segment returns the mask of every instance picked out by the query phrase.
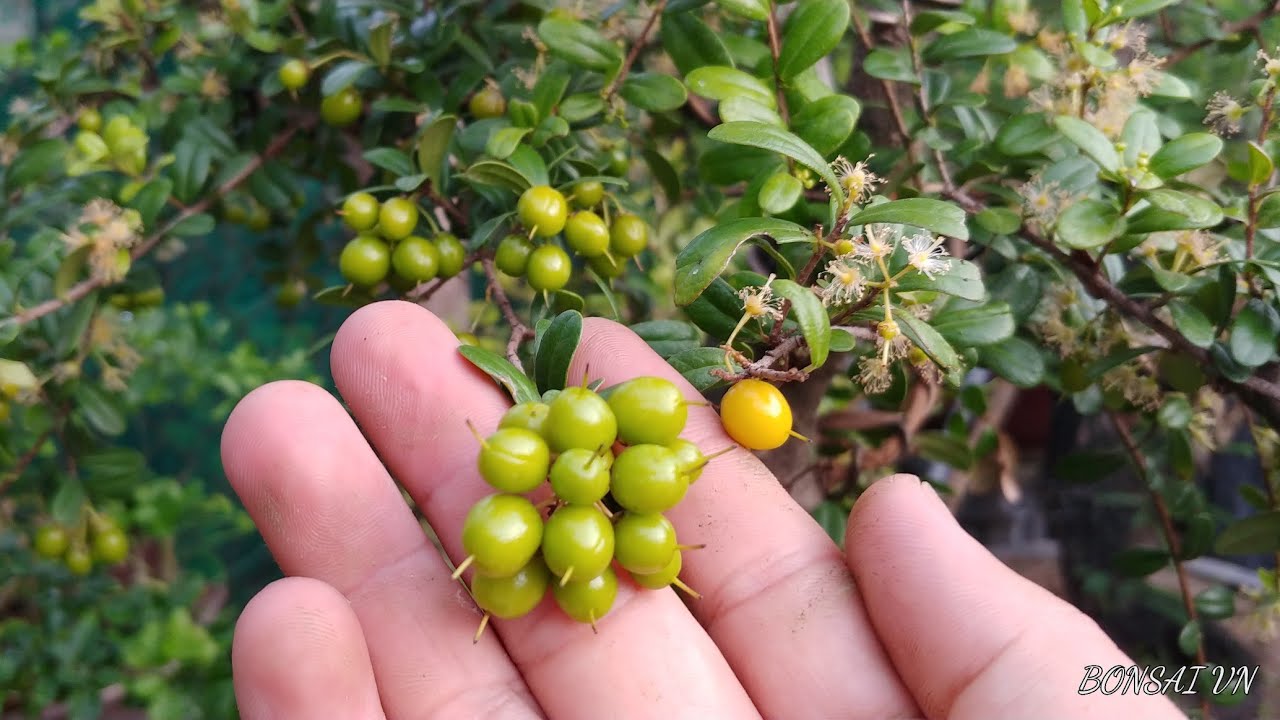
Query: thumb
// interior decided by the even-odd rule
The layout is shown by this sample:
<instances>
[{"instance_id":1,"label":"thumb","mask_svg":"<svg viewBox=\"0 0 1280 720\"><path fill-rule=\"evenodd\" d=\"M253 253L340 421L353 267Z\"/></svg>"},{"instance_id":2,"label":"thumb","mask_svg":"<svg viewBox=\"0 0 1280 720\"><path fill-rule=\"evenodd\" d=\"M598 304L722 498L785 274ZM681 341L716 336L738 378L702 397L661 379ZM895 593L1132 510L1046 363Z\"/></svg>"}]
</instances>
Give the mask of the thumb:
<instances>
[{"instance_id":1,"label":"thumb","mask_svg":"<svg viewBox=\"0 0 1280 720\"><path fill-rule=\"evenodd\" d=\"M1005 566L957 524L932 487L910 475L896 475L873 484L854 505L846 533L847 559L876 632L904 682L928 717L953 719L1135 717L1155 720L1184 717L1166 697L1135 694L1079 694L1088 666L1129 666L1133 663L1088 616Z\"/></svg>"}]
</instances>

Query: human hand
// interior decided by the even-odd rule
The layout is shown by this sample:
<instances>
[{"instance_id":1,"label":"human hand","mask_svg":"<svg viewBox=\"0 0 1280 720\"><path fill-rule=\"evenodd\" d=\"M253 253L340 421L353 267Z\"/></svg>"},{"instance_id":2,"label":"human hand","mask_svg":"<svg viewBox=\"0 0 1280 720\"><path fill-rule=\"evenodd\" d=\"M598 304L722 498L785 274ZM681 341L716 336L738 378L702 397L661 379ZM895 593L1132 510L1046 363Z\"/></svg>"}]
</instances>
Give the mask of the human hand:
<instances>
[{"instance_id":1,"label":"human hand","mask_svg":"<svg viewBox=\"0 0 1280 720\"><path fill-rule=\"evenodd\" d=\"M389 473L408 491L455 560L463 556L458 536L467 508L488 491L475 469L477 443L464 421L490 432L510 402L500 388L456 353L457 339L438 318L412 303L384 302L361 308L343 325L332 345L332 372L355 421L325 390L300 382L271 383L243 398L228 421L221 443L225 470L286 576L250 601L236 627L233 662L237 701L245 720L337 718L868 718L1182 718L1163 697L1077 695L1086 665L1130 665L1130 661L1088 617L1005 567L961 529L930 487L905 474L878 481L858 500L849 521L844 554L751 453L740 449L715 459L670 516L684 540L707 545L686 555L681 577L704 596L685 605L672 590L638 591L626 581L598 633L565 617L549 600L524 619L499 621L473 645L480 613L423 532ZM694 399L697 392L632 332L606 320L588 319L569 376L603 379L606 386L640 375L666 375ZM712 409L691 406L685 436L709 451L731 444Z\"/></svg>"}]
</instances>

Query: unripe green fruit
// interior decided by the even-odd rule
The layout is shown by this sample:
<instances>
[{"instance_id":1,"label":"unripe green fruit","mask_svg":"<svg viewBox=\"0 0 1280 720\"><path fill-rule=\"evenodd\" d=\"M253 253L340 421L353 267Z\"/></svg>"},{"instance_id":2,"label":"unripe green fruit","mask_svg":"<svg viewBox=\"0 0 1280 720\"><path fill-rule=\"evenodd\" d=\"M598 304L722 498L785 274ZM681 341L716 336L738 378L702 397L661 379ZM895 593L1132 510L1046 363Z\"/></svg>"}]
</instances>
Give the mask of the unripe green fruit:
<instances>
[{"instance_id":1,"label":"unripe green fruit","mask_svg":"<svg viewBox=\"0 0 1280 720\"><path fill-rule=\"evenodd\" d=\"M76 575L83 576L88 574L92 570L93 560L90 552L88 548L81 544L75 544L68 548L63 557L63 562L70 572Z\"/></svg>"},{"instance_id":2,"label":"unripe green fruit","mask_svg":"<svg viewBox=\"0 0 1280 720\"><path fill-rule=\"evenodd\" d=\"M419 210L416 204L407 198L398 197L390 199L383 203L379 211L378 232L385 238L392 241L404 239L411 235L417 226L419 218Z\"/></svg>"},{"instance_id":3,"label":"unripe green fruit","mask_svg":"<svg viewBox=\"0 0 1280 720\"><path fill-rule=\"evenodd\" d=\"M305 62L295 58L284 63L279 69L278 76L283 87L288 90L293 91L300 89L306 85L310 76L310 70Z\"/></svg>"},{"instance_id":4,"label":"unripe green fruit","mask_svg":"<svg viewBox=\"0 0 1280 720\"><path fill-rule=\"evenodd\" d=\"M391 250L384 241L371 235L360 235L345 244L339 259L339 269L344 278L352 284L363 287L374 287L385 279L390 269Z\"/></svg>"},{"instance_id":5,"label":"unripe green fruit","mask_svg":"<svg viewBox=\"0 0 1280 720\"><path fill-rule=\"evenodd\" d=\"M439 256L439 277L450 278L459 274L464 266L467 252L461 242L453 235L449 233L441 233L434 239Z\"/></svg>"},{"instance_id":6,"label":"unripe green fruit","mask_svg":"<svg viewBox=\"0 0 1280 720\"><path fill-rule=\"evenodd\" d=\"M536 185L524 191L517 202L517 213L521 223L539 236L546 238L556 235L564 228L567 217L567 203L564 197L558 190L546 185Z\"/></svg>"},{"instance_id":7,"label":"unripe green fruit","mask_svg":"<svg viewBox=\"0 0 1280 720\"><path fill-rule=\"evenodd\" d=\"M368 231L377 225L381 206L379 202L372 194L365 192L358 192L349 196L344 200L341 211L343 220L346 225L357 232Z\"/></svg>"},{"instance_id":8,"label":"unripe green fruit","mask_svg":"<svg viewBox=\"0 0 1280 720\"><path fill-rule=\"evenodd\" d=\"M80 129L89 132L96 133L100 131L102 127L102 117L99 111L94 108L86 108L80 112L77 120L77 124Z\"/></svg>"},{"instance_id":9,"label":"unripe green fruit","mask_svg":"<svg viewBox=\"0 0 1280 720\"><path fill-rule=\"evenodd\" d=\"M580 181L573 186L572 197L572 202L574 206L584 209L589 209L595 207L602 201L604 194L604 187L602 183L598 181Z\"/></svg>"},{"instance_id":10,"label":"unripe green fruit","mask_svg":"<svg viewBox=\"0 0 1280 720\"><path fill-rule=\"evenodd\" d=\"M424 238L416 236L410 236L397 244L392 254L392 266L397 276L414 283L421 283L435 278L439 270L440 258L436 246Z\"/></svg>"},{"instance_id":11,"label":"unripe green fruit","mask_svg":"<svg viewBox=\"0 0 1280 720\"><path fill-rule=\"evenodd\" d=\"M578 448L572 448L560 454L552 465L550 472L550 484L555 495L565 502L577 505L592 505L603 498L609 490L610 480L610 472L613 456L607 449L601 452Z\"/></svg>"},{"instance_id":12,"label":"unripe green fruit","mask_svg":"<svg viewBox=\"0 0 1280 720\"><path fill-rule=\"evenodd\" d=\"M633 445L647 444L666 445L673 443L684 429L687 419L687 404L680 390L670 381L660 377L647 376L635 378L625 382L609 391L608 403L617 420L619 438L624 444Z\"/></svg>"},{"instance_id":13,"label":"unripe green fruit","mask_svg":"<svg viewBox=\"0 0 1280 720\"><path fill-rule=\"evenodd\" d=\"M276 301L279 306L287 308L295 307L300 304L306 295L307 287L305 281L299 278L295 278L291 280L287 280L281 284L276 293Z\"/></svg>"},{"instance_id":14,"label":"unripe green fruit","mask_svg":"<svg viewBox=\"0 0 1280 720\"><path fill-rule=\"evenodd\" d=\"M677 541L675 528L665 516L657 513L646 514L627 512L615 523L615 555L619 564L631 573L648 574L661 572L670 563L672 554L676 552Z\"/></svg>"},{"instance_id":15,"label":"unripe green fruit","mask_svg":"<svg viewBox=\"0 0 1280 720\"><path fill-rule=\"evenodd\" d=\"M621 276L626 268L624 260L621 256L615 256L607 254L587 259L588 266L598 275L604 279L612 279Z\"/></svg>"},{"instance_id":16,"label":"unripe green fruit","mask_svg":"<svg viewBox=\"0 0 1280 720\"><path fill-rule=\"evenodd\" d=\"M520 277L526 273L530 257L535 249L534 244L522 235L513 234L505 237L499 244L496 250L494 260L496 268L509 276Z\"/></svg>"},{"instance_id":17,"label":"unripe green fruit","mask_svg":"<svg viewBox=\"0 0 1280 720\"><path fill-rule=\"evenodd\" d=\"M610 251L624 257L632 257L644 251L648 245L649 236L647 224L638 216L631 214L621 214L615 218L610 229Z\"/></svg>"},{"instance_id":18,"label":"unripe green fruit","mask_svg":"<svg viewBox=\"0 0 1280 720\"><path fill-rule=\"evenodd\" d=\"M626 175L630 167L630 159L626 150L620 147L616 147L608 153L607 160L607 170L608 174L616 177L620 177Z\"/></svg>"},{"instance_id":19,"label":"unripe green fruit","mask_svg":"<svg viewBox=\"0 0 1280 720\"><path fill-rule=\"evenodd\" d=\"M643 444L629 447L616 458L612 472L611 494L617 503L628 511L640 513L662 513L678 504L687 492L688 480L680 470L680 465L674 452L663 446Z\"/></svg>"},{"instance_id":20,"label":"unripe green fruit","mask_svg":"<svg viewBox=\"0 0 1280 720\"><path fill-rule=\"evenodd\" d=\"M550 464L550 455L547 445L540 435L532 431L519 428L502 428L484 440L478 458L478 468L482 477L497 490L509 493L526 493L539 486L547 477Z\"/></svg>"},{"instance_id":21,"label":"unripe green fruit","mask_svg":"<svg viewBox=\"0 0 1280 720\"><path fill-rule=\"evenodd\" d=\"M261 232L267 230L271 225L271 216L270 212L265 206L260 203L254 202L246 222L246 227L257 232Z\"/></svg>"},{"instance_id":22,"label":"unripe green fruit","mask_svg":"<svg viewBox=\"0 0 1280 720\"><path fill-rule=\"evenodd\" d=\"M95 560L108 565L114 565L124 561L128 557L129 545L127 536L120 529L112 528L106 531L95 533L92 542L92 553Z\"/></svg>"},{"instance_id":23,"label":"unripe green fruit","mask_svg":"<svg viewBox=\"0 0 1280 720\"><path fill-rule=\"evenodd\" d=\"M699 479L706 464L706 457L695 443L681 438L677 438L666 446L675 454L681 472L686 478L689 485Z\"/></svg>"},{"instance_id":24,"label":"unripe green fruit","mask_svg":"<svg viewBox=\"0 0 1280 720\"><path fill-rule=\"evenodd\" d=\"M506 101L500 89L491 85L487 85L472 95L468 107L472 116L478 119L501 117L506 111Z\"/></svg>"},{"instance_id":25,"label":"unripe green fruit","mask_svg":"<svg viewBox=\"0 0 1280 720\"><path fill-rule=\"evenodd\" d=\"M74 142L76 150L83 159L88 162L96 162L106 157L110 151L104 139L96 133L91 131L82 131L76 134Z\"/></svg>"},{"instance_id":26,"label":"unripe green fruit","mask_svg":"<svg viewBox=\"0 0 1280 720\"><path fill-rule=\"evenodd\" d=\"M345 127L351 125L359 119L363 111L363 100L358 90L353 87L349 87L339 92L324 98L321 104L321 117L328 124L335 127Z\"/></svg>"},{"instance_id":27,"label":"unripe green fruit","mask_svg":"<svg viewBox=\"0 0 1280 720\"><path fill-rule=\"evenodd\" d=\"M656 590L668 587L676 580L682 568L682 554L680 550L675 550L669 562L660 571L649 574L632 573L632 579L638 585L644 588Z\"/></svg>"},{"instance_id":28,"label":"unripe green fruit","mask_svg":"<svg viewBox=\"0 0 1280 720\"><path fill-rule=\"evenodd\" d=\"M1076 393L1084 390L1092 384L1090 380L1086 369L1081 362L1073 358L1064 359L1061 369L1061 379L1063 390L1069 393Z\"/></svg>"},{"instance_id":29,"label":"unripe green fruit","mask_svg":"<svg viewBox=\"0 0 1280 720\"><path fill-rule=\"evenodd\" d=\"M584 387L571 386L564 389L549 403L548 415L544 428L544 434L552 451L559 453L574 448L581 448L593 451L612 447L617 438L617 422L607 402L594 392Z\"/></svg>"},{"instance_id":30,"label":"unripe green fruit","mask_svg":"<svg viewBox=\"0 0 1280 720\"><path fill-rule=\"evenodd\" d=\"M566 242L572 250L584 257L589 258L603 255L609 250L610 236L609 229L602 218L588 210L580 210L569 217L563 229Z\"/></svg>"},{"instance_id":31,"label":"unripe green fruit","mask_svg":"<svg viewBox=\"0 0 1280 720\"><path fill-rule=\"evenodd\" d=\"M514 405L504 415L497 426L501 429L508 428L519 428L531 431L541 436L548 416L549 408L544 402L526 402Z\"/></svg>"},{"instance_id":32,"label":"unripe green fruit","mask_svg":"<svg viewBox=\"0 0 1280 720\"><path fill-rule=\"evenodd\" d=\"M494 494L483 498L470 509L464 522L462 533L463 546L469 557L469 564L473 564L479 573L495 577L512 576L528 564L538 550L543 538L543 520L530 501L518 495Z\"/></svg>"},{"instance_id":33,"label":"unripe green fruit","mask_svg":"<svg viewBox=\"0 0 1280 720\"><path fill-rule=\"evenodd\" d=\"M595 577L602 573L612 562L615 544L613 527L607 518L596 507L579 505L567 505L559 508L547 519L541 545L542 555L549 569L563 581L584 580Z\"/></svg>"},{"instance_id":34,"label":"unripe green fruit","mask_svg":"<svg viewBox=\"0 0 1280 720\"><path fill-rule=\"evenodd\" d=\"M512 619L524 616L537 607L546 594L551 576L542 559L535 556L529 563L514 574L506 577L494 577L478 573L473 577L471 590L477 604L486 613L501 619Z\"/></svg>"},{"instance_id":35,"label":"unripe green fruit","mask_svg":"<svg viewBox=\"0 0 1280 720\"><path fill-rule=\"evenodd\" d=\"M563 288L570 280L572 269L572 262L567 253L557 245L549 244L536 248L530 255L526 270L529 286L538 291L554 291Z\"/></svg>"},{"instance_id":36,"label":"unripe green fruit","mask_svg":"<svg viewBox=\"0 0 1280 720\"><path fill-rule=\"evenodd\" d=\"M566 615L579 622L594 625L606 615L612 607L616 599L618 587L617 576L611 568L606 568L602 574L590 580L568 583L563 585L552 584L553 596L557 604Z\"/></svg>"},{"instance_id":37,"label":"unripe green fruit","mask_svg":"<svg viewBox=\"0 0 1280 720\"><path fill-rule=\"evenodd\" d=\"M33 539L33 548L37 555L46 559L56 559L61 557L66 553L70 543L69 535L63 528L56 525L44 525L37 529Z\"/></svg>"}]
</instances>

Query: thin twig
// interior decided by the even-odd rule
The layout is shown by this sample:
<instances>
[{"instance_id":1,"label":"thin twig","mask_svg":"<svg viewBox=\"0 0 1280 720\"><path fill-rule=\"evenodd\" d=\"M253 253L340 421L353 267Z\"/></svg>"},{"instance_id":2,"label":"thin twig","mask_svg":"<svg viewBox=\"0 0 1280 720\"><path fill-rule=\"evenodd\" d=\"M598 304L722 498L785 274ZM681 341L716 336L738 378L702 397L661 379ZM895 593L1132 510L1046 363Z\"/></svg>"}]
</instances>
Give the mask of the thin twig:
<instances>
[{"instance_id":1,"label":"thin twig","mask_svg":"<svg viewBox=\"0 0 1280 720\"><path fill-rule=\"evenodd\" d=\"M625 80L643 48L647 43L652 30L665 8L668 0L659 0L649 17L639 36L634 42L623 63L619 72L609 84L604 93L604 99L607 104L613 97L621 85Z\"/></svg>"},{"instance_id":2,"label":"thin twig","mask_svg":"<svg viewBox=\"0 0 1280 720\"><path fill-rule=\"evenodd\" d=\"M457 227L452 228L456 234L463 233L463 228L467 227L468 223L468 218L456 204L438 193L433 184L429 183L425 186L424 195L436 205L444 210L454 222L458 223Z\"/></svg>"},{"instance_id":3,"label":"thin twig","mask_svg":"<svg viewBox=\"0 0 1280 720\"><path fill-rule=\"evenodd\" d=\"M1182 600L1189 621L1199 623L1198 616L1186 571L1183 564L1181 544L1173 523L1172 517L1164 498L1151 482L1142 454L1124 420L1114 411L1107 412L1132 462L1136 474L1148 493L1159 518L1162 531L1178 581ZM1208 666L1203 636L1203 628L1199 629L1196 645L1196 659L1199 666ZM1201 693L1202 720L1211 720L1212 716L1209 694Z\"/></svg>"},{"instance_id":4,"label":"thin twig","mask_svg":"<svg viewBox=\"0 0 1280 720\"><path fill-rule=\"evenodd\" d=\"M404 294L404 300L416 302L426 302L456 275L448 278L439 277L415 287ZM479 251L473 251L465 256L462 264L462 268L470 268L479 258Z\"/></svg>"},{"instance_id":5,"label":"thin twig","mask_svg":"<svg viewBox=\"0 0 1280 720\"><path fill-rule=\"evenodd\" d=\"M1247 18L1234 22L1229 22L1222 25L1222 38L1205 38L1189 45L1178 48L1167 56L1165 66L1169 67L1185 59L1192 54L1224 38L1230 37L1244 32L1251 32L1259 28L1264 21L1280 12L1280 0L1278 0L1262 10Z\"/></svg>"},{"instance_id":6,"label":"thin twig","mask_svg":"<svg viewBox=\"0 0 1280 720\"><path fill-rule=\"evenodd\" d=\"M486 274L488 285L495 301L511 329L511 334L507 349L507 359L516 366L522 368L518 353L522 342L533 339L535 332L526 326L516 313L509 299L501 286L492 257L485 255L479 258Z\"/></svg>"},{"instance_id":7,"label":"thin twig","mask_svg":"<svg viewBox=\"0 0 1280 720\"><path fill-rule=\"evenodd\" d=\"M770 51L772 59L775 90L779 113L785 124L790 125L789 111L784 91L779 65L781 46L775 5L771 2L767 20L767 28Z\"/></svg>"},{"instance_id":8,"label":"thin twig","mask_svg":"<svg viewBox=\"0 0 1280 720\"><path fill-rule=\"evenodd\" d=\"M887 103L897 131L910 163L916 163L914 147L910 140L911 136L896 91L896 84L892 81L885 79L880 79L879 81L885 95ZM872 36L855 11L852 18L855 29L867 52L871 52L875 46Z\"/></svg>"},{"instance_id":9,"label":"thin twig","mask_svg":"<svg viewBox=\"0 0 1280 720\"><path fill-rule=\"evenodd\" d=\"M130 254L135 261L151 251L179 225L189 218L203 212L224 196L244 182L269 159L280 153L299 130L303 129L303 125L293 125L275 137L261 154L208 195L179 213L174 218L133 248ZM22 326L80 300L107 284L102 278L89 278L71 287L63 296L47 300L15 315L9 322Z\"/></svg>"},{"instance_id":10,"label":"thin twig","mask_svg":"<svg viewBox=\"0 0 1280 720\"><path fill-rule=\"evenodd\" d=\"M52 428L48 428L37 438L31 448L20 457L13 468L0 482L0 494L4 493L8 486L20 478L25 471L38 456L53 433Z\"/></svg>"},{"instance_id":11,"label":"thin twig","mask_svg":"<svg viewBox=\"0 0 1280 720\"><path fill-rule=\"evenodd\" d=\"M1251 291L1255 295L1260 293L1253 283L1251 266L1247 263L1253 259L1260 201L1260 192L1263 182L1254 182L1251 177L1248 189L1247 212L1245 230L1245 264L1242 274ZM1274 102L1276 95L1276 87L1273 82L1260 105L1262 116L1257 136L1257 144L1261 147L1266 141L1273 119ZM1268 177L1265 182L1270 182Z\"/></svg>"}]
</instances>

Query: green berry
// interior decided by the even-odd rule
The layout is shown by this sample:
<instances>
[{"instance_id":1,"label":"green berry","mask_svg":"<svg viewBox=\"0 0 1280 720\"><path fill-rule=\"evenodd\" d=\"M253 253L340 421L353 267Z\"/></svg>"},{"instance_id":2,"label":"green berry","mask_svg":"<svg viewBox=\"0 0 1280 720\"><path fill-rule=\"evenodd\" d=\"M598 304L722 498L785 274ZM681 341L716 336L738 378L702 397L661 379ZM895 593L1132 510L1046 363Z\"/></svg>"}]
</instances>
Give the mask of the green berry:
<instances>
[{"instance_id":1,"label":"green berry","mask_svg":"<svg viewBox=\"0 0 1280 720\"><path fill-rule=\"evenodd\" d=\"M654 444L659 445L670 445L684 429L687 419L687 404L680 390L673 382L660 377L648 376L631 379L612 389L608 396L608 403L617 420L619 440L628 445Z\"/></svg>"},{"instance_id":2,"label":"green berry","mask_svg":"<svg viewBox=\"0 0 1280 720\"><path fill-rule=\"evenodd\" d=\"M610 251L624 257L631 257L639 254L647 248L649 239L648 226L642 219L633 214L622 214L614 218L610 231Z\"/></svg>"},{"instance_id":3,"label":"green berry","mask_svg":"<svg viewBox=\"0 0 1280 720\"><path fill-rule=\"evenodd\" d=\"M439 269L439 252L434 244L422 237L411 236L396 245L391 258L392 266L396 274L403 279L418 283L424 282L435 278Z\"/></svg>"},{"instance_id":4,"label":"green berry","mask_svg":"<svg viewBox=\"0 0 1280 720\"><path fill-rule=\"evenodd\" d=\"M466 260L467 253L465 248L455 235L448 233L441 233L435 239L436 248L439 254L439 277L450 278L459 274L462 270Z\"/></svg>"},{"instance_id":5,"label":"green berry","mask_svg":"<svg viewBox=\"0 0 1280 720\"><path fill-rule=\"evenodd\" d=\"M660 570L654 573L648 574L632 573L632 579L641 587L657 590L665 588L678 581L678 576L682 568L682 551L676 550L667 564Z\"/></svg>"},{"instance_id":6,"label":"green berry","mask_svg":"<svg viewBox=\"0 0 1280 720\"><path fill-rule=\"evenodd\" d=\"M681 438L677 438L666 446L676 455L681 473L685 476L689 484L694 483L701 475L707 461L706 457L695 443Z\"/></svg>"},{"instance_id":7,"label":"green berry","mask_svg":"<svg viewBox=\"0 0 1280 720\"><path fill-rule=\"evenodd\" d=\"M374 287L384 279L389 272L391 254L390 249L384 241L372 235L360 235L347 243L339 257L339 271L352 284L363 287Z\"/></svg>"},{"instance_id":8,"label":"green berry","mask_svg":"<svg viewBox=\"0 0 1280 720\"><path fill-rule=\"evenodd\" d=\"M572 197L572 202L577 208L588 209L597 206L603 198L604 194L604 187L602 183L598 181L580 181L573 186Z\"/></svg>"},{"instance_id":9,"label":"green berry","mask_svg":"<svg viewBox=\"0 0 1280 720\"><path fill-rule=\"evenodd\" d=\"M599 216L589 210L580 210L569 217L563 229L566 242L575 252L584 257L590 258L605 254L609 249L610 235L609 228Z\"/></svg>"},{"instance_id":10,"label":"green berry","mask_svg":"<svg viewBox=\"0 0 1280 720\"><path fill-rule=\"evenodd\" d=\"M419 210L416 204L407 198L397 197L388 200L382 204L379 212L378 233L388 240L401 240L411 235L417 226L419 218Z\"/></svg>"},{"instance_id":11,"label":"green berry","mask_svg":"<svg viewBox=\"0 0 1280 720\"><path fill-rule=\"evenodd\" d=\"M94 108L86 108L80 112L77 120L77 124L80 129L88 132L97 133L102 127L102 117L99 111Z\"/></svg>"},{"instance_id":12,"label":"green berry","mask_svg":"<svg viewBox=\"0 0 1280 720\"><path fill-rule=\"evenodd\" d=\"M543 520L534 505L524 497L508 494L492 494L478 501L467 514L462 531L462 544L469 557L458 567L460 572L473 563L479 573L496 577L512 576L528 564L538 550L543 537Z\"/></svg>"},{"instance_id":13,"label":"green berry","mask_svg":"<svg viewBox=\"0 0 1280 720\"><path fill-rule=\"evenodd\" d=\"M526 272L530 257L535 249L533 243L526 237L517 234L513 234L505 237L499 244L495 252L494 261L497 269L510 276L517 277L523 276Z\"/></svg>"},{"instance_id":14,"label":"green berry","mask_svg":"<svg viewBox=\"0 0 1280 720\"><path fill-rule=\"evenodd\" d=\"M619 564L631 573L648 574L661 572L670 562L672 554L676 552L677 541L675 528L666 517L658 513L635 513L627 512L615 523L615 554Z\"/></svg>"},{"instance_id":15,"label":"green berry","mask_svg":"<svg viewBox=\"0 0 1280 720\"><path fill-rule=\"evenodd\" d=\"M81 544L76 544L69 547L63 557L63 562L70 572L76 575L82 576L86 575L92 570L93 562L92 556L88 548Z\"/></svg>"},{"instance_id":16,"label":"green berry","mask_svg":"<svg viewBox=\"0 0 1280 720\"><path fill-rule=\"evenodd\" d=\"M610 480L610 472L613 456L607 449L601 452L580 448L573 448L563 451L551 466L550 475L550 484L557 497L568 503L578 505L592 505L603 498L609 490Z\"/></svg>"},{"instance_id":17,"label":"green berry","mask_svg":"<svg viewBox=\"0 0 1280 720\"><path fill-rule=\"evenodd\" d=\"M363 232L374 228L378 223L380 208L380 203L372 194L365 192L357 192L347 197L343 203L341 213L344 223L353 230L357 232Z\"/></svg>"},{"instance_id":18,"label":"green berry","mask_svg":"<svg viewBox=\"0 0 1280 720\"><path fill-rule=\"evenodd\" d=\"M356 122L360 117L363 111L363 99L358 91L353 87L349 87L339 92L324 98L321 104L321 117L328 124L335 127L346 127Z\"/></svg>"},{"instance_id":19,"label":"green berry","mask_svg":"<svg viewBox=\"0 0 1280 720\"><path fill-rule=\"evenodd\" d=\"M524 493L533 490L547 478L550 462L549 450L541 436L529 430L518 428L502 428L484 440L478 458L478 468L483 478L497 490L508 493Z\"/></svg>"},{"instance_id":20,"label":"green berry","mask_svg":"<svg viewBox=\"0 0 1280 720\"><path fill-rule=\"evenodd\" d=\"M550 402L544 433L552 450L558 453L573 448L581 448L593 451L612 447L617 438L617 422L607 402L593 391L584 387L571 386L563 390Z\"/></svg>"},{"instance_id":21,"label":"green berry","mask_svg":"<svg viewBox=\"0 0 1280 720\"><path fill-rule=\"evenodd\" d=\"M539 236L546 238L556 235L564 228L567 217L567 204L563 194L548 185L536 185L523 192L517 203L517 213L521 223Z\"/></svg>"},{"instance_id":22,"label":"green berry","mask_svg":"<svg viewBox=\"0 0 1280 720\"><path fill-rule=\"evenodd\" d=\"M616 458L612 472L611 493L619 505L629 511L641 513L660 513L674 507L684 496L688 488L688 480L681 471L675 453L663 446L643 444L629 447Z\"/></svg>"},{"instance_id":23,"label":"green berry","mask_svg":"<svg viewBox=\"0 0 1280 720\"><path fill-rule=\"evenodd\" d=\"M577 579L581 581L596 577L608 568L613 558L615 542L613 526L601 511L592 506L576 505L567 505L559 508L547 519L541 545L543 557L552 573L560 577L562 583Z\"/></svg>"},{"instance_id":24,"label":"green berry","mask_svg":"<svg viewBox=\"0 0 1280 720\"><path fill-rule=\"evenodd\" d=\"M488 614L501 619L513 619L526 615L539 605L547 591L551 576L541 557L534 557L530 562L514 574L506 577L494 577L478 573L473 577L471 589L478 606Z\"/></svg>"},{"instance_id":25,"label":"green berry","mask_svg":"<svg viewBox=\"0 0 1280 720\"><path fill-rule=\"evenodd\" d=\"M468 107L473 117L480 119L500 117L506 113L506 101L500 89L491 85L485 87L473 94L469 102Z\"/></svg>"},{"instance_id":26,"label":"green berry","mask_svg":"<svg viewBox=\"0 0 1280 720\"><path fill-rule=\"evenodd\" d=\"M525 402L513 406L505 413L499 423L498 428L521 428L542 435L549 408L544 402Z\"/></svg>"},{"instance_id":27,"label":"green berry","mask_svg":"<svg viewBox=\"0 0 1280 720\"><path fill-rule=\"evenodd\" d=\"M572 268L572 263L567 253L556 244L547 244L534 249L529 258L526 272L529 284L536 291L555 291L564 287L570 279Z\"/></svg>"},{"instance_id":28,"label":"green berry","mask_svg":"<svg viewBox=\"0 0 1280 720\"><path fill-rule=\"evenodd\" d=\"M37 529L33 539L33 549L40 556L46 559L56 559L61 557L66 553L70 543L69 535L63 528L56 525L44 525Z\"/></svg>"},{"instance_id":29,"label":"green berry","mask_svg":"<svg viewBox=\"0 0 1280 720\"><path fill-rule=\"evenodd\" d=\"M288 90L293 91L300 89L306 85L310 76L310 70L305 62L295 58L284 63L279 69L278 76L283 87Z\"/></svg>"},{"instance_id":30,"label":"green berry","mask_svg":"<svg viewBox=\"0 0 1280 720\"><path fill-rule=\"evenodd\" d=\"M621 147L615 147L607 154L607 174L617 177L625 176L628 172L630 167L630 159L625 149Z\"/></svg>"},{"instance_id":31,"label":"green berry","mask_svg":"<svg viewBox=\"0 0 1280 720\"><path fill-rule=\"evenodd\" d=\"M617 596L618 584L617 576L611 568L606 568L602 574L594 579L552 586L553 594L556 603L567 616L581 623L589 623L594 627L611 609Z\"/></svg>"},{"instance_id":32,"label":"green berry","mask_svg":"<svg viewBox=\"0 0 1280 720\"><path fill-rule=\"evenodd\" d=\"M610 254L605 254L590 258L587 261L588 266L598 275L604 279L612 279L621 276L626 268L625 261L619 256L614 256Z\"/></svg>"},{"instance_id":33,"label":"green berry","mask_svg":"<svg viewBox=\"0 0 1280 720\"><path fill-rule=\"evenodd\" d=\"M124 561L128 557L129 547L128 539L124 532L116 528L111 528L103 532L99 532L94 535L92 542L92 555L96 561L109 565L114 565Z\"/></svg>"}]
</instances>

